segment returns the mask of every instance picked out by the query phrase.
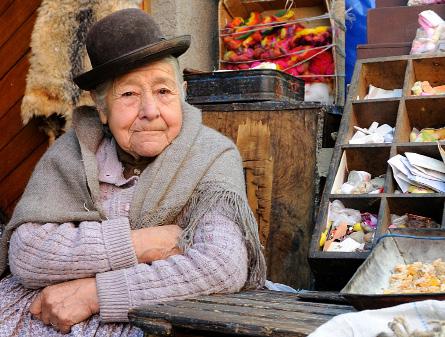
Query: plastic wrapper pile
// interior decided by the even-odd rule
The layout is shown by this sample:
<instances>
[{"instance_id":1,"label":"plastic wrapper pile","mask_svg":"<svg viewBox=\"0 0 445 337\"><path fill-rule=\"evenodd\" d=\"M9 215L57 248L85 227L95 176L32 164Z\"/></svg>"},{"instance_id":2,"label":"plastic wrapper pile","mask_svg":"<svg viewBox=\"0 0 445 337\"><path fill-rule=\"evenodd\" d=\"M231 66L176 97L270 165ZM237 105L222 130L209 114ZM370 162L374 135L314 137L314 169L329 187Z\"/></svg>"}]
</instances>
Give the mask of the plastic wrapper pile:
<instances>
[{"instance_id":1,"label":"plastic wrapper pile","mask_svg":"<svg viewBox=\"0 0 445 337\"><path fill-rule=\"evenodd\" d=\"M371 194L375 194L382 193L384 188L384 175L379 177L372 178L370 173L363 171L354 171L349 172L347 182L343 183L339 190L335 193L344 194L362 194L366 193Z\"/></svg>"},{"instance_id":2,"label":"plastic wrapper pile","mask_svg":"<svg viewBox=\"0 0 445 337\"><path fill-rule=\"evenodd\" d=\"M338 252L351 252L362 251L371 249L372 242L377 225L377 215L366 212L362 213L358 210L346 208L340 200L335 200L329 204L328 224L321 235L319 244L323 251Z\"/></svg>"},{"instance_id":3,"label":"plastic wrapper pile","mask_svg":"<svg viewBox=\"0 0 445 337\"><path fill-rule=\"evenodd\" d=\"M427 10L419 13L418 21L420 26L417 30L415 39L413 41L411 50L409 54L415 54L432 53L441 52L445 51L445 25L443 20L438 14L431 10Z\"/></svg>"}]
</instances>

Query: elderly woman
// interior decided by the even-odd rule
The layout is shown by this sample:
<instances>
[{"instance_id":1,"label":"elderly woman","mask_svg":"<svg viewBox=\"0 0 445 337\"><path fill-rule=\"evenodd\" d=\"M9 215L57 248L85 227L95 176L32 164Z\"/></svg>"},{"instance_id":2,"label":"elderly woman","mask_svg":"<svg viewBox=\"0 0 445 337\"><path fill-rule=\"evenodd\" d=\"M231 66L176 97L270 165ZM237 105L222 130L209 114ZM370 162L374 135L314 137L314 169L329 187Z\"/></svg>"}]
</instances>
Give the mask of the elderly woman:
<instances>
[{"instance_id":1,"label":"elderly woman","mask_svg":"<svg viewBox=\"0 0 445 337\"><path fill-rule=\"evenodd\" d=\"M138 9L127 9L115 13L94 24L87 36L87 49L93 69L73 79L82 89L90 90L97 107L82 107L73 112L73 127L50 148L38 164L5 232L0 245L0 273L5 276L0 282L0 336L56 336L61 333L69 333L74 336L142 336L142 331L126 323L128 310L141 305L205 294L230 292L261 287L265 280L265 265L259 244L255 220L247 204L240 156L233 143L220 134L202 125L200 111L184 102L184 87L176 58L187 50L191 41L189 35L165 40L151 17ZM8 246L10 275L6 274Z\"/></svg>"}]
</instances>

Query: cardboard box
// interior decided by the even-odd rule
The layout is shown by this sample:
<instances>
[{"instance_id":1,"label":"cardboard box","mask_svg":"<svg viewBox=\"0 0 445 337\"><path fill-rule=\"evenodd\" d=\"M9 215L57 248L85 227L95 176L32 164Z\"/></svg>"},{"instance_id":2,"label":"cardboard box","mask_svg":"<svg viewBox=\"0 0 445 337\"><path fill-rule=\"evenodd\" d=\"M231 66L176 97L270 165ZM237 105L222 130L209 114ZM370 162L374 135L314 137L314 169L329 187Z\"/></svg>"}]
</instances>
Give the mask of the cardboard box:
<instances>
[{"instance_id":1,"label":"cardboard box","mask_svg":"<svg viewBox=\"0 0 445 337\"><path fill-rule=\"evenodd\" d=\"M365 59L370 58L392 56L409 55L411 48L411 42L403 42L401 43L388 43L370 44L366 44L358 45L356 51L357 59Z\"/></svg>"},{"instance_id":2,"label":"cardboard box","mask_svg":"<svg viewBox=\"0 0 445 337\"><path fill-rule=\"evenodd\" d=\"M334 78L335 102L338 105L344 105L344 84L345 62L344 43L345 39L344 14L344 0L338 0L334 1L328 0L300 0L292 2L297 18L311 18L331 13L331 18L312 20L302 23L308 27L314 27L323 25L332 27L334 44L333 53L335 63L336 71L340 76ZM285 0L219 0L218 15L219 32L221 32L230 21L235 17L240 17L247 18L251 12L255 11L265 15L275 14L276 12L285 8L288 2ZM219 59L222 60L225 50L222 38L219 38ZM219 65L220 69L222 64L220 61Z\"/></svg>"},{"instance_id":3,"label":"cardboard box","mask_svg":"<svg viewBox=\"0 0 445 337\"><path fill-rule=\"evenodd\" d=\"M445 18L445 4L437 4L433 5L409 6L378 8L368 10L367 21L367 44L390 43L411 42L415 37L417 28L419 27L418 20L418 14L425 10L434 10L440 17Z\"/></svg>"}]
</instances>

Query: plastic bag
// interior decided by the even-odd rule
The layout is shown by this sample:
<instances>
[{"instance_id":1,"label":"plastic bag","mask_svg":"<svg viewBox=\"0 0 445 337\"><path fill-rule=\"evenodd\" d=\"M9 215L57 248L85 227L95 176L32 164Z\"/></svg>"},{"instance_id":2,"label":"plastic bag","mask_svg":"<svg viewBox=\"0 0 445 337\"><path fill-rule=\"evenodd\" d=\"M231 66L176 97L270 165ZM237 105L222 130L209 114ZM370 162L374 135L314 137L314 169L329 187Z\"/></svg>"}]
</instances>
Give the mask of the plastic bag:
<instances>
[{"instance_id":1,"label":"plastic bag","mask_svg":"<svg viewBox=\"0 0 445 337\"><path fill-rule=\"evenodd\" d=\"M345 0L345 8L347 12L346 27L346 37L345 41L346 49L345 74L346 75L345 82L346 85L350 83L356 61L356 46L359 44L367 44L367 10L375 7L375 0Z\"/></svg>"}]
</instances>

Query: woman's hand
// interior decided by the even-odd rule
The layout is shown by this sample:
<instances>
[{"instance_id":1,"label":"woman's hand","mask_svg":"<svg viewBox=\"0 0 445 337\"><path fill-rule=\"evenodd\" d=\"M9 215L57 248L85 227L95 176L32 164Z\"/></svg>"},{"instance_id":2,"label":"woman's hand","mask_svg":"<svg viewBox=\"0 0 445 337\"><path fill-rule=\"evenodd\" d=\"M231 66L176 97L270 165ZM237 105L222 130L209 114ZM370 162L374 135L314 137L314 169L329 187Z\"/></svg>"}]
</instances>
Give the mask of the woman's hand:
<instances>
[{"instance_id":1,"label":"woman's hand","mask_svg":"<svg viewBox=\"0 0 445 337\"><path fill-rule=\"evenodd\" d=\"M57 330L63 333L69 333L72 326L87 319L91 316L99 312L99 301L96 288L96 282L95 278L85 278L61 283L44 288L37 296L32 303L30 307L31 314L36 318L41 320L44 324L53 326Z\"/></svg>"},{"instance_id":2,"label":"woman's hand","mask_svg":"<svg viewBox=\"0 0 445 337\"><path fill-rule=\"evenodd\" d=\"M150 263L157 260L162 260L174 255L180 254L182 253L178 246L178 241L183 229L176 225L165 225L163 226L152 227L135 230L131 232L132 241L136 254L139 263Z\"/></svg>"}]
</instances>

